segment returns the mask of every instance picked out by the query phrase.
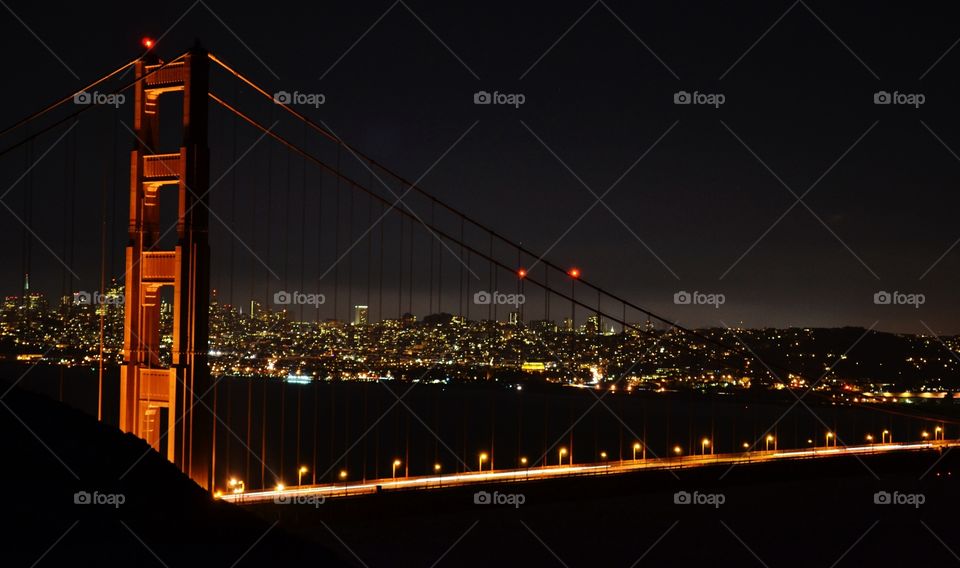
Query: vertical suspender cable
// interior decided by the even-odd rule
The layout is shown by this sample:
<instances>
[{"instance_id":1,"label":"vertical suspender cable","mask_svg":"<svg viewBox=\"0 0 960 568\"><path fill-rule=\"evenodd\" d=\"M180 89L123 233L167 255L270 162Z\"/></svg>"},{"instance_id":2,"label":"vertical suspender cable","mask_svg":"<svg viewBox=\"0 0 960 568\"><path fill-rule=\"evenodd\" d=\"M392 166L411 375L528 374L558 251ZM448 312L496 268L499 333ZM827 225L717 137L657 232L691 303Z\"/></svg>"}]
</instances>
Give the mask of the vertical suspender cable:
<instances>
[{"instance_id":1,"label":"vertical suspender cable","mask_svg":"<svg viewBox=\"0 0 960 568\"><path fill-rule=\"evenodd\" d=\"M386 213L386 206L381 203L380 212L381 210L381 220L378 225L379 237L379 257L378 282L378 322L383 323L383 281L384 259L384 237L385 229L384 224L385 222L382 218Z\"/></svg>"},{"instance_id":2,"label":"vertical suspender cable","mask_svg":"<svg viewBox=\"0 0 960 568\"><path fill-rule=\"evenodd\" d=\"M434 239L429 239L430 246L429 265L428 276L429 274L428 299L428 314L433 314L433 307L434 274L434 252L436 247L436 243ZM431 201L430 217L431 225L435 225L434 214L434 205Z\"/></svg>"},{"instance_id":3,"label":"vertical suspender cable","mask_svg":"<svg viewBox=\"0 0 960 568\"><path fill-rule=\"evenodd\" d=\"M337 175L334 196L335 200L334 207L334 226L335 230L334 243L334 280L333 303L333 317L334 321L338 321L338 301L340 262L340 223L341 219L340 208L340 180L341 176ZM337 144L336 169L339 174L340 172L342 148L342 144Z\"/></svg>"}]
</instances>

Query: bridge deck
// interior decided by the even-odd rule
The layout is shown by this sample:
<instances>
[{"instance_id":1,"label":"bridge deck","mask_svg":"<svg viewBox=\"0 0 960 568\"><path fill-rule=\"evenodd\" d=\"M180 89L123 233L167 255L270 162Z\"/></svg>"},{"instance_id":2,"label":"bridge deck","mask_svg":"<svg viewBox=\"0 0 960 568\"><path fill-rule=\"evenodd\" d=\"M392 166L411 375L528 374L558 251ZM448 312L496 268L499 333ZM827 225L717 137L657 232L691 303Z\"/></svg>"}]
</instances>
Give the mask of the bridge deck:
<instances>
[{"instance_id":1,"label":"bridge deck","mask_svg":"<svg viewBox=\"0 0 960 568\"><path fill-rule=\"evenodd\" d=\"M877 454L906 451L939 450L960 446L960 440L938 440L912 443L895 443L802 449L759 451L634 460L610 460L602 462L461 473L441 474L429 476L386 478L371 480L318 485L307 485L289 488L224 494L221 499L239 504L253 504L273 501L282 504L309 497L336 498L376 493L380 491L413 490L426 490L481 483L513 483L563 477L622 474L644 470L668 470L724 464L735 465L774 461L839 457L847 455Z\"/></svg>"}]
</instances>

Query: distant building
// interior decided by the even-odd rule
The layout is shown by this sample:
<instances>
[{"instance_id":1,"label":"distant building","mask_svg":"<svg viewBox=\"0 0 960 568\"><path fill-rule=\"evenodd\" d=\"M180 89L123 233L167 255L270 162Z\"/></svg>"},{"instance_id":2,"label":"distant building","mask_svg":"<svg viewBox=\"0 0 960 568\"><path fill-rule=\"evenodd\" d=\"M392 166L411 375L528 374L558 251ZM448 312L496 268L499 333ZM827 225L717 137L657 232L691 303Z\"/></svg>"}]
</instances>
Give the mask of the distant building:
<instances>
[{"instance_id":1,"label":"distant building","mask_svg":"<svg viewBox=\"0 0 960 568\"><path fill-rule=\"evenodd\" d=\"M573 318L567 317L569 318L564 318L563 323L563 330L567 332L572 332L574 329L574 322Z\"/></svg>"},{"instance_id":2,"label":"distant building","mask_svg":"<svg viewBox=\"0 0 960 568\"><path fill-rule=\"evenodd\" d=\"M355 305L354 308L353 318L352 321L353 325L368 325L368 305Z\"/></svg>"},{"instance_id":3,"label":"distant building","mask_svg":"<svg viewBox=\"0 0 960 568\"><path fill-rule=\"evenodd\" d=\"M546 319L542 320L535 320L530 322L530 328L538 331L545 332L557 332L557 325L554 321Z\"/></svg>"},{"instance_id":4,"label":"distant building","mask_svg":"<svg viewBox=\"0 0 960 568\"><path fill-rule=\"evenodd\" d=\"M519 312L517 311L511 311L509 314L509 324L513 325L517 325L519 322Z\"/></svg>"},{"instance_id":5,"label":"distant building","mask_svg":"<svg viewBox=\"0 0 960 568\"><path fill-rule=\"evenodd\" d=\"M584 327L586 333L595 334L600 333L602 329L600 316L597 313L588 317Z\"/></svg>"}]
</instances>

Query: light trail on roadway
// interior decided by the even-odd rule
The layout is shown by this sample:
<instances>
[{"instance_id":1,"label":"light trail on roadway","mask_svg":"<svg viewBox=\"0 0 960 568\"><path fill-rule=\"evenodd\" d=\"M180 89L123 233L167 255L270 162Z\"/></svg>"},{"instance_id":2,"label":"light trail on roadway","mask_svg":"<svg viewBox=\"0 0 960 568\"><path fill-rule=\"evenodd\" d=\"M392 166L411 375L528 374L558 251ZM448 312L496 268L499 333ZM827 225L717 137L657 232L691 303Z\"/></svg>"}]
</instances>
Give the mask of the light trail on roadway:
<instances>
[{"instance_id":1,"label":"light trail on roadway","mask_svg":"<svg viewBox=\"0 0 960 568\"><path fill-rule=\"evenodd\" d=\"M484 483L516 483L536 480L567 477L622 474L644 470L669 470L725 464L734 465L802 459L816 459L848 455L881 454L893 452L943 449L960 446L960 440L939 440L910 443L893 443L783 450L769 450L721 454L691 455L679 457L630 460L611 460L590 463L522 468L409 477L384 478L365 481L346 481L340 483L286 487L279 489L226 493L219 496L223 500L239 504L274 502L280 504L297 501L310 497L335 498L401 490L425 490Z\"/></svg>"}]
</instances>

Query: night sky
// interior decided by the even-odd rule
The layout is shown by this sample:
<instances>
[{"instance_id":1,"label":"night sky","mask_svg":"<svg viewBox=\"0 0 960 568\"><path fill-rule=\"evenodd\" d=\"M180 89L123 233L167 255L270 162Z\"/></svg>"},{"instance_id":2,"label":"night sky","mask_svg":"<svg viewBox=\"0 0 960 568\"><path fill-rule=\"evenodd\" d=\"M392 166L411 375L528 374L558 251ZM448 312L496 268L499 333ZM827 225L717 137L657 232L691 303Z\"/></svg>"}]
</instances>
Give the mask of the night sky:
<instances>
[{"instance_id":1,"label":"night sky","mask_svg":"<svg viewBox=\"0 0 960 568\"><path fill-rule=\"evenodd\" d=\"M940 3L807 2L701 3L429 3L406 1L293 4L161 3L151 11L126 2L71 3L53 8L36 2L10 1L0 11L0 41L7 56L0 124L8 125L138 55L141 36L162 37L156 51L167 58L189 47L195 39L268 89L324 94L324 105L299 109L410 180L424 176L420 185L447 202L562 266L579 266L586 278L639 304L694 326L860 326L909 333L960 334L957 287L960 271L960 227L955 220L960 198L960 119L956 75L960 66L956 11ZM64 132L61 128L0 157L1 198L39 237L26 248L23 224L6 208L0 208L3 269L0 292L18 294L27 257L33 286L53 295L98 286L100 261L100 198L107 189L108 274L123 275L129 136L133 105L90 111L19 184L10 186ZM301 272L309 290L330 291L331 281L315 282L337 256L326 230L333 226L335 181L291 158L278 145L211 109L211 179L216 179L253 144L254 148L210 194L212 211L224 221L211 220L213 286L239 303L279 289L299 289ZM211 87L269 124L281 115L216 72ZM341 269L341 295L350 287L352 304L366 299L366 243ZM682 290L725 294L723 307L677 306L672 296ZM369 225L368 202L359 197L340 244L342 250ZM474 105L475 91L523 94L523 106ZM924 294L923 306L874 305L877 291ZM724 95L720 107L674 104L677 91ZM873 103L877 91L924 95L922 106ZM277 130L297 142L306 134L302 127L285 120ZM371 176L345 154L342 167L364 183ZM446 271L456 270L457 259L433 243ZM26 136L23 128L0 138L1 150ZM386 242L398 239L399 224L392 219L384 224ZM333 162L336 154L315 140L307 145ZM42 243L46 243L80 278L74 279ZM344 187L339 211L350 206ZM429 305L415 299L420 316Z\"/></svg>"}]
</instances>

